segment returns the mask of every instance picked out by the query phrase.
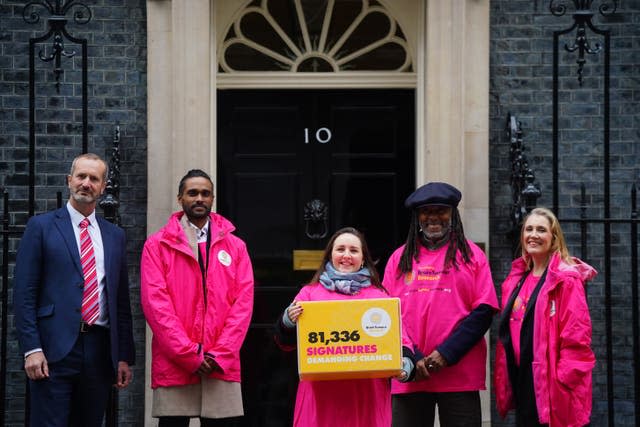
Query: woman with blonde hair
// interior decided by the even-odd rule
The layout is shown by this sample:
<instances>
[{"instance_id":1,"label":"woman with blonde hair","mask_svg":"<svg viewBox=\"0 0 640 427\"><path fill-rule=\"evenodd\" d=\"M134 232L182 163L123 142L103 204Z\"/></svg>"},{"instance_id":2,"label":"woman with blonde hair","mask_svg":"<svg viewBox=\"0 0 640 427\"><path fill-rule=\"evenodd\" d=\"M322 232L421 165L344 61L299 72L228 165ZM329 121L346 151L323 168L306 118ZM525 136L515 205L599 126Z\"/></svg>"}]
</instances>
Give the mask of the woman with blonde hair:
<instances>
[{"instance_id":1,"label":"woman with blonde hair","mask_svg":"<svg viewBox=\"0 0 640 427\"><path fill-rule=\"evenodd\" d=\"M585 282L596 275L595 269L577 258L570 256L558 219L548 208L535 208L525 219L521 232L521 256L513 262L511 271L502 285L502 313L499 320L499 339L496 351L495 386L498 411L503 418L510 409L515 408L517 426L580 427L589 424L592 402L592 371L596 360L591 349L591 323L585 292Z\"/></svg>"}]
</instances>

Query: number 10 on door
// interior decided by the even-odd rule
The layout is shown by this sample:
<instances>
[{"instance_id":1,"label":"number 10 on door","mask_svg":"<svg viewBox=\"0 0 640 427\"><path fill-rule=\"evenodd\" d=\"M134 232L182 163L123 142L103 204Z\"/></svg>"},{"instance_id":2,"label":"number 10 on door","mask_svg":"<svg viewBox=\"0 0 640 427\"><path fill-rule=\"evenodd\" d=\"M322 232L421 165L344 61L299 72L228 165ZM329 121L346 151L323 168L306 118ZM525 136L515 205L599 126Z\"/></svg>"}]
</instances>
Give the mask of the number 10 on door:
<instances>
[{"instance_id":1,"label":"number 10 on door","mask_svg":"<svg viewBox=\"0 0 640 427\"><path fill-rule=\"evenodd\" d=\"M330 141L332 137L332 134L329 128L322 127L317 129L314 136L316 141L320 143L324 144ZM307 144L309 143L309 128L304 128L304 143Z\"/></svg>"}]
</instances>

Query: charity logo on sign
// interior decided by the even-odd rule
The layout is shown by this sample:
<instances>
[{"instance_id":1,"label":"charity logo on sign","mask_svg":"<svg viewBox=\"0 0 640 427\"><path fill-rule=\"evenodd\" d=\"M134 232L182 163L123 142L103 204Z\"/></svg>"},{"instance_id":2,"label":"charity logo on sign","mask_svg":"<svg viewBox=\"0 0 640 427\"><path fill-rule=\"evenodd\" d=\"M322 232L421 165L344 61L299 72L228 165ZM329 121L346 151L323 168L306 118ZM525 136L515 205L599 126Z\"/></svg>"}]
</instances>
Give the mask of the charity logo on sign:
<instances>
[{"instance_id":1,"label":"charity logo on sign","mask_svg":"<svg viewBox=\"0 0 640 427\"><path fill-rule=\"evenodd\" d=\"M390 330L391 324L391 316L383 308L374 307L367 310L363 315L361 321L363 332L372 337L382 337Z\"/></svg>"}]
</instances>

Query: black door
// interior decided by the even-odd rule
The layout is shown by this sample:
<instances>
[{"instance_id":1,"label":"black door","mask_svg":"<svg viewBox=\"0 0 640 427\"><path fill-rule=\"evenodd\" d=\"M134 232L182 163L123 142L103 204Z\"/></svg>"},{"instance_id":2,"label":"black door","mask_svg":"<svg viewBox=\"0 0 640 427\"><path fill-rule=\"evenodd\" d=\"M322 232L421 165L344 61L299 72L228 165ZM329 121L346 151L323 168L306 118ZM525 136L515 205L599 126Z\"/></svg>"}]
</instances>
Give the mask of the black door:
<instances>
[{"instance_id":1,"label":"black door","mask_svg":"<svg viewBox=\"0 0 640 427\"><path fill-rule=\"evenodd\" d=\"M218 92L218 143L217 210L237 226L236 234L247 242L256 277L256 293L252 325L242 351L245 426L290 426L297 382L296 352L284 353L275 346L272 336L272 325L303 284L313 276L298 259L301 250L322 250L333 232L344 226L353 226L364 232L381 274L389 254L405 240L409 214L402 206L405 197L415 188L415 157L414 90L378 90L358 91L340 90L310 91L235 90Z\"/></svg>"}]
</instances>

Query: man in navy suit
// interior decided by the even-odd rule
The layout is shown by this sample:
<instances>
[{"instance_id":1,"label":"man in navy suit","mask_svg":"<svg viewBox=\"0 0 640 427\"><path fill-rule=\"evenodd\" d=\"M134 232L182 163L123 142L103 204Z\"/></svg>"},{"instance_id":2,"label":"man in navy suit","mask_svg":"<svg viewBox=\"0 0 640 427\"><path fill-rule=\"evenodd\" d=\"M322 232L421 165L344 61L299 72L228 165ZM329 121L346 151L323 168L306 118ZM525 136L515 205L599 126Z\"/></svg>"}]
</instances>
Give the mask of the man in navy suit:
<instances>
[{"instance_id":1,"label":"man in navy suit","mask_svg":"<svg viewBox=\"0 0 640 427\"><path fill-rule=\"evenodd\" d=\"M111 387L126 388L131 380L130 366L134 361L134 350L126 257L126 244L124 230L95 215L95 206L106 185L107 165L99 156L90 153L78 156L73 162L67 181L71 196L65 207L48 213L32 217L28 222L18 250L15 270L14 297L15 322L20 346L25 358L24 366L29 382L31 401L30 426L63 426L100 427L102 423ZM94 291L91 296L93 305L89 316L85 310L87 299L85 281ZM81 243L84 251L81 259Z\"/></svg>"}]
</instances>

